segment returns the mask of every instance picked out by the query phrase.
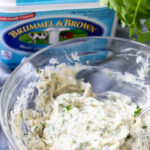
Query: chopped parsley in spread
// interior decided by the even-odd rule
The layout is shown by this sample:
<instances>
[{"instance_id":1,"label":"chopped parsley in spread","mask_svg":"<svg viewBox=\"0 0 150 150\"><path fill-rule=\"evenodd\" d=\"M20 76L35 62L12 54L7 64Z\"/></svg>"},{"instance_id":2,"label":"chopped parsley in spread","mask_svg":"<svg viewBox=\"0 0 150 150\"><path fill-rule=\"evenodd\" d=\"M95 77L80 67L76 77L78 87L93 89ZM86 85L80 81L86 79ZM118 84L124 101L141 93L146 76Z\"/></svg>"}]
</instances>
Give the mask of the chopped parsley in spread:
<instances>
[{"instance_id":1,"label":"chopped parsley in spread","mask_svg":"<svg viewBox=\"0 0 150 150\"><path fill-rule=\"evenodd\" d=\"M22 146L24 142L26 146L22 148L21 145L22 140L18 141L18 145L20 145L21 149L25 150L27 146L27 150L150 150L150 122L146 122L148 116L145 115L141 118L136 118L141 111L140 107L134 103L132 103L130 98L126 96L119 93L113 92L107 92L108 99L104 101L103 99L99 101L95 98L95 95L92 91L91 84L76 79L76 73L74 69L64 66L59 68L52 71L47 70L40 72L40 79L37 85L38 95L35 100L36 104L36 110L29 109L25 109L22 113L24 114L20 116L21 112L17 110L13 115L12 113L13 122L18 124L13 129L15 134L22 139L23 134L23 141ZM21 126L22 116L27 126L28 131L21 133Z\"/></svg>"},{"instance_id":2,"label":"chopped parsley in spread","mask_svg":"<svg viewBox=\"0 0 150 150\"><path fill-rule=\"evenodd\" d=\"M36 69L36 72L37 74L40 73L41 68L40 67Z\"/></svg>"},{"instance_id":3,"label":"chopped parsley in spread","mask_svg":"<svg viewBox=\"0 0 150 150\"><path fill-rule=\"evenodd\" d=\"M70 104L69 106L68 104L65 108L69 111L71 108Z\"/></svg>"},{"instance_id":4,"label":"chopped parsley in spread","mask_svg":"<svg viewBox=\"0 0 150 150\"><path fill-rule=\"evenodd\" d=\"M136 117L141 113L142 109L137 105L136 110L134 113L134 117Z\"/></svg>"}]
</instances>

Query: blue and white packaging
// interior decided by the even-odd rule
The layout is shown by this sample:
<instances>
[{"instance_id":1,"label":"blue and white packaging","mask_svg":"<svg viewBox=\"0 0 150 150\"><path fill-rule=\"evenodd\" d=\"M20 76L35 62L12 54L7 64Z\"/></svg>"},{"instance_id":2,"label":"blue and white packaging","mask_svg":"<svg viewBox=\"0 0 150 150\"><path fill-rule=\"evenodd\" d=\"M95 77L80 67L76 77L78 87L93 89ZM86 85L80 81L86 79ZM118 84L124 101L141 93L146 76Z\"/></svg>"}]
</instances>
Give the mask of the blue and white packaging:
<instances>
[{"instance_id":1,"label":"blue and white packaging","mask_svg":"<svg viewBox=\"0 0 150 150\"><path fill-rule=\"evenodd\" d=\"M115 16L115 12L106 7L100 7L98 0L44 0L1 0L0 5L0 30L1 28L0 37L0 60L4 63L10 68L15 68L21 61L24 57L28 57L33 53L41 49L53 44L57 44L59 42L67 40L81 37L94 36L114 36L117 20Z\"/></svg>"}]
</instances>

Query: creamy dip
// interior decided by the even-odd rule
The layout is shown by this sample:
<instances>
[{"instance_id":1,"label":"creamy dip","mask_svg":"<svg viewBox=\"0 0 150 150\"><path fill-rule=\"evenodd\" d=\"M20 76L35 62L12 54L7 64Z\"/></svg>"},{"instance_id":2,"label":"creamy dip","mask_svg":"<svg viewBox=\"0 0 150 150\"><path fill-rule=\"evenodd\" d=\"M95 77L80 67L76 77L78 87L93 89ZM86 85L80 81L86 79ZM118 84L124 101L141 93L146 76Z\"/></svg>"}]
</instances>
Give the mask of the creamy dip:
<instances>
[{"instance_id":1,"label":"creamy dip","mask_svg":"<svg viewBox=\"0 0 150 150\"><path fill-rule=\"evenodd\" d=\"M38 91L38 95L35 100L36 104L36 110L26 109L22 111L17 107L12 113L12 118L13 122L18 122L13 126L13 130L17 136L18 143L22 149L27 149L21 144L22 140L20 140L22 135L21 130L21 123L23 118L28 130L23 132L23 141L28 150L150 150L150 119L148 115L144 115L141 119L136 117L140 113L141 109L137 104L131 102L130 98L122 94L110 91L106 93L107 99L97 100L96 95L92 91L92 87L90 83L87 83L81 80L80 81L76 79L76 72L73 68L69 68L65 66L61 66L51 71L46 69L39 74L40 78L39 82L37 86ZM39 70L36 72L39 73Z\"/></svg>"}]
</instances>

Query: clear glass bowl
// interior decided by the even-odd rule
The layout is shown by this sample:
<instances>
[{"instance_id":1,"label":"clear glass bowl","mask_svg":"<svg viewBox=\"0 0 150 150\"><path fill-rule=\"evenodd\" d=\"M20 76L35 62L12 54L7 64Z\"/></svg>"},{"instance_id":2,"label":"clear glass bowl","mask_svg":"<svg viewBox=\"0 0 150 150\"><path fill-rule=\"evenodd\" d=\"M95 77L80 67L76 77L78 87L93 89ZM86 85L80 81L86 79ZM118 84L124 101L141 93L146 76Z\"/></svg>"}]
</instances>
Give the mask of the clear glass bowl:
<instances>
[{"instance_id":1,"label":"clear glass bowl","mask_svg":"<svg viewBox=\"0 0 150 150\"><path fill-rule=\"evenodd\" d=\"M82 64L89 66L94 69L86 69L82 71L78 74L78 78L83 78L92 84L94 92L101 97L101 93L109 91L116 91L127 95L131 97L134 102L139 103L145 103L145 99L147 99L149 95L147 93L147 88L150 81L150 77L149 64L150 60L149 56L150 52L150 47L136 42L125 39L106 37L90 37L84 38L75 39L60 43L56 45L49 47L37 52L24 62L13 72L11 76L7 81L3 89L0 102L0 115L1 125L6 136L11 149L14 150L19 150L13 136L10 123L10 112L13 108L18 96L20 96L24 88L26 88L30 82L38 80L35 74L36 68L44 68L44 66L50 65L50 60L55 60L52 58L56 58L59 63L63 62L72 65L79 61ZM32 107L32 103L36 94L37 94L36 89L27 99L29 102L29 107ZM56 61L53 61L53 65L55 65Z\"/></svg>"}]
</instances>

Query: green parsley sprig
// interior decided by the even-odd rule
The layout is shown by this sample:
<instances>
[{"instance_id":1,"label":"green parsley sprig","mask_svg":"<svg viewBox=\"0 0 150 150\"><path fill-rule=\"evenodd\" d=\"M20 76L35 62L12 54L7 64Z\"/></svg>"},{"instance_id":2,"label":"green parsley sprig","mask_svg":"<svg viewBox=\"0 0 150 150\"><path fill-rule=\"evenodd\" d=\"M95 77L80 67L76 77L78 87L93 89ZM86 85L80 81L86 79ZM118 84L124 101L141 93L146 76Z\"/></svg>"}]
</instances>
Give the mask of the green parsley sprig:
<instances>
[{"instance_id":1,"label":"green parsley sprig","mask_svg":"<svg viewBox=\"0 0 150 150\"><path fill-rule=\"evenodd\" d=\"M41 70L41 68L40 67L36 69L36 73L39 74Z\"/></svg>"},{"instance_id":2,"label":"green parsley sprig","mask_svg":"<svg viewBox=\"0 0 150 150\"><path fill-rule=\"evenodd\" d=\"M142 109L137 105L136 107L136 111L134 113L134 117L136 117L141 113Z\"/></svg>"},{"instance_id":3,"label":"green parsley sprig","mask_svg":"<svg viewBox=\"0 0 150 150\"><path fill-rule=\"evenodd\" d=\"M71 108L71 105L68 105L65 107L68 112Z\"/></svg>"},{"instance_id":4,"label":"green parsley sprig","mask_svg":"<svg viewBox=\"0 0 150 150\"><path fill-rule=\"evenodd\" d=\"M137 35L137 40L140 42L150 44L150 0L99 0L101 5L106 5L110 8L116 11L118 18L121 20L123 28L126 25L128 25L130 30L129 36L130 38L134 36L132 35ZM143 24L145 27L145 29L143 29Z\"/></svg>"}]
</instances>

